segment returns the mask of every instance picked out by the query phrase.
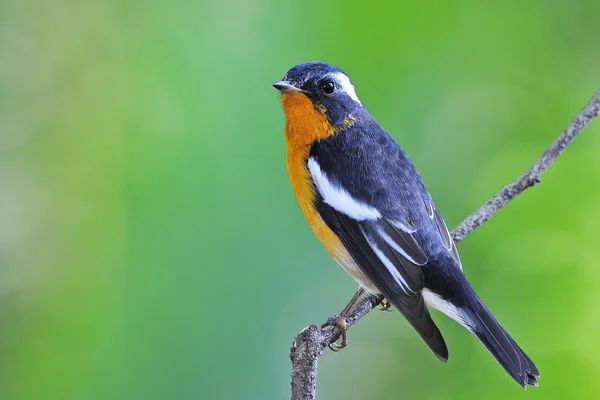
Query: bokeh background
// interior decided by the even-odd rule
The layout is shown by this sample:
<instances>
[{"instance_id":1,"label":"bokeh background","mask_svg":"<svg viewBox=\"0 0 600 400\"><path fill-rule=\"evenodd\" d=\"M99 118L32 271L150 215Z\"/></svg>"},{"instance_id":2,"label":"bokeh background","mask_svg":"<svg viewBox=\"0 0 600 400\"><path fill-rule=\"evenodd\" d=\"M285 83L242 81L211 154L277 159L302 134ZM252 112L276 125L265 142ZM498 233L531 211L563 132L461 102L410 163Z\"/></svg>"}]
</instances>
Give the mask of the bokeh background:
<instances>
[{"instance_id":1,"label":"bokeh background","mask_svg":"<svg viewBox=\"0 0 600 400\"><path fill-rule=\"evenodd\" d=\"M289 397L289 349L296 332L341 310L357 286L327 255L304 222L286 176L283 116L277 92L270 86L293 65L304 60L327 60L349 72L365 105L413 157L449 226L454 226L503 185L521 174L600 87L600 3L596 1L503 1L494 5L476 0L404 2L239 1L147 1L0 0L0 399L284 399ZM600 122L595 121L544 176L544 183L528 191L459 245L465 270L476 290L542 371L540 387L522 391L473 337L449 319L435 313L452 355L445 366L434 357L398 313L372 312L350 331L350 348L336 354L327 352L319 363L319 399L542 399L591 398L600 391L600 245Z\"/></svg>"}]
</instances>

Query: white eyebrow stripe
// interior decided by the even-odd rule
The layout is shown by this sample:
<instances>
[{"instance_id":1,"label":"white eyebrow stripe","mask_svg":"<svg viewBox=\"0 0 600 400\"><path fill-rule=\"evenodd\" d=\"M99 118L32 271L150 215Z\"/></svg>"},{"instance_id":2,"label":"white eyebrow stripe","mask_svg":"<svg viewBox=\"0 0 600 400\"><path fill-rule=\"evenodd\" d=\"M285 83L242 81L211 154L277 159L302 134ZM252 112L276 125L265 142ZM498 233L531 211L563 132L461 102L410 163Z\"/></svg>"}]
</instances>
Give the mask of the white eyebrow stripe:
<instances>
[{"instance_id":1,"label":"white eyebrow stripe","mask_svg":"<svg viewBox=\"0 0 600 400\"><path fill-rule=\"evenodd\" d=\"M359 104L362 105L362 104L357 95L355 89L348 76L341 72L337 72L332 75L339 85L342 91L346 93L353 100Z\"/></svg>"},{"instance_id":2,"label":"white eyebrow stripe","mask_svg":"<svg viewBox=\"0 0 600 400\"><path fill-rule=\"evenodd\" d=\"M376 220L382 217L380 212L376 209L354 198L340 185L334 185L326 176L321 169L314 157L310 157L308 161L308 168L316 187L325 202L336 210L358 221L369 220Z\"/></svg>"}]
</instances>

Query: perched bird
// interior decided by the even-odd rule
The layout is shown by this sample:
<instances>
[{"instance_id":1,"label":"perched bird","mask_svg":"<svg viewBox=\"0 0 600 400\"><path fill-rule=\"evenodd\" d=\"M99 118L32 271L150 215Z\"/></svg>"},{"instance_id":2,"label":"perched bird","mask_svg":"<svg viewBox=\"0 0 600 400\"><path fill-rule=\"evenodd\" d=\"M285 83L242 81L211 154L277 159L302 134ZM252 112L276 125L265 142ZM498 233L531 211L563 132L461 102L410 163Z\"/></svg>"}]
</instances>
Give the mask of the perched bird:
<instances>
[{"instance_id":1,"label":"perched bird","mask_svg":"<svg viewBox=\"0 0 600 400\"><path fill-rule=\"evenodd\" d=\"M456 321L477 337L512 378L524 387L538 384L539 371L531 360L502 327L476 294L464 275L456 247L445 224L413 163L389 134L379 125L362 104L348 75L335 66L322 62L305 62L292 67L282 79L272 85L282 93L282 103L286 118L285 132L288 174L301 209L309 225L330 254L361 286L342 314L342 318L363 291L381 295L399 310L439 359L444 362L448 360L448 352L444 339L430 315L427 306L438 310ZM342 347L346 343L344 329Z\"/></svg>"}]
</instances>

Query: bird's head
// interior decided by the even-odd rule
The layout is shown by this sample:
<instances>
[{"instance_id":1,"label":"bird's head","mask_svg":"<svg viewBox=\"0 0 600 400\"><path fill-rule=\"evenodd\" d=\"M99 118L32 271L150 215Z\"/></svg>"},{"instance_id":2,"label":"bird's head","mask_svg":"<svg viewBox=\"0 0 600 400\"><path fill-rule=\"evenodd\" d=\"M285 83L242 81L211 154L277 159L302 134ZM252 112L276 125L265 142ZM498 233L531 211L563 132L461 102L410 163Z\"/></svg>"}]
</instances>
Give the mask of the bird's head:
<instances>
[{"instance_id":1,"label":"bird's head","mask_svg":"<svg viewBox=\"0 0 600 400\"><path fill-rule=\"evenodd\" d=\"M286 137L292 135L296 136L296 141L300 139L299 135L308 142L321 139L352 125L358 110L362 108L362 104L357 96L351 80L342 70L330 64L322 62L305 62L292 67L285 75L281 81L276 82L272 85L282 93L282 104L287 118Z\"/></svg>"}]
</instances>

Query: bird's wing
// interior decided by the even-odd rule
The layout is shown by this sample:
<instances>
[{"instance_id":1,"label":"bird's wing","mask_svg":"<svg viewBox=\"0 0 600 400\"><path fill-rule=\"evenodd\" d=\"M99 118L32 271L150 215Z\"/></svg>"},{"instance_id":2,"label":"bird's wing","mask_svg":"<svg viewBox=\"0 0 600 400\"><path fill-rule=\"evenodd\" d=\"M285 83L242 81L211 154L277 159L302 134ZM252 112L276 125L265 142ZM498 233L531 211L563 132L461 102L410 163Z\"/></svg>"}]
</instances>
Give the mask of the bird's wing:
<instances>
[{"instance_id":1,"label":"bird's wing","mask_svg":"<svg viewBox=\"0 0 600 400\"><path fill-rule=\"evenodd\" d=\"M433 201L429 195L425 195L423 199L430 219L434 220L440 236L446 248L450 253L451 257L455 260L458 266L462 271L462 266L455 242L454 242L445 222L435 205Z\"/></svg>"},{"instance_id":2,"label":"bird's wing","mask_svg":"<svg viewBox=\"0 0 600 400\"><path fill-rule=\"evenodd\" d=\"M444 362L448 357L447 348L439 330L431 318L423 298L424 278L421 267L428 263L428 256L415 238L416 228L410 219L401 217L393 218L383 215L381 210L356 198L346 191L341 183L329 178L322 170L316 158L309 158L308 168L316 189L315 208L323 220L338 237L363 272L384 296L401 312L431 349Z\"/></svg>"}]
</instances>

